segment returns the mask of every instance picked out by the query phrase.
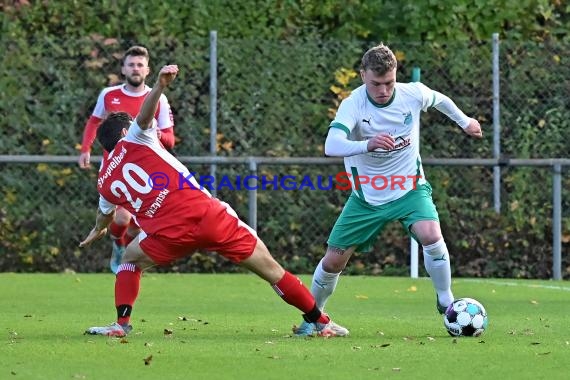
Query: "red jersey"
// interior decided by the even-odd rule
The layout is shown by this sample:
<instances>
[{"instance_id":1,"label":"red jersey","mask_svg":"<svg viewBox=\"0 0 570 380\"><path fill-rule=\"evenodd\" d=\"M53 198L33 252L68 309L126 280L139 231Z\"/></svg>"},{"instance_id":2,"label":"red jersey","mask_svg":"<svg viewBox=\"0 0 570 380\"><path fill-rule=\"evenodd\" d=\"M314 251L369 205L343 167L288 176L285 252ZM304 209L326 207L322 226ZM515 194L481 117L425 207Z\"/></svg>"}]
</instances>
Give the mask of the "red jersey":
<instances>
[{"instance_id":1,"label":"red jersey","mask_svg":"<svg viewBox=\"0 0 570 380\"><path fill-rule=\"evenodd\" d=\"M132 92L127 90L124 84L108 87L102 90L99 96L95 107L93 111L92 115L103 120L110 112L125 112L131 115L132 118L135 118L139 112L146 95L150 92L151 88L145 84L145 92ZM161 94L155 118L157 122L158 129L164 129L173 127L174 123L172 113L166 95Z\"/></svg>"},{"instance_id":2,"label":"red jersey","mask_svg":"<svg viewBox=\"0 0 570 380\"><path fill-rule=\"evenodd\" d=\"M102 163L97 184L100 195L99 207L105 215L111 212L115 205L125 207L136 219L137 223L147 235L156 235L175 239L188 232L188 227L198 223L205 213L213 200L209 192L203 189L184 165L162 147L157 137L155 127L143 131L135 120L131 125L126 136L118 142L115 148Z\"/></svg>"},{"instance_id":3,"label":"red jersey","mask_svg":"<svg viewBox=\"0 0 570 380\"><path fill-rule=\"evenodd\" d=\"M132 92L127 90L124 84L120 85L104 88L98 96L97 102L92 114L85 127L81 151L86 152L90 151L96 136L97 129L101 121L111 112L126 112L134 119L139 112L146 95L150 92L151 88L145 84L145 90L141 92ZM167 130L174 127L173 115L168 100L163 93L160 97L155 119L159 130ZM174 136L171 129L168 133L164 133L161 137L162 142L166 147L171 148L174 144Z\"/></svg>"}]
</instances>

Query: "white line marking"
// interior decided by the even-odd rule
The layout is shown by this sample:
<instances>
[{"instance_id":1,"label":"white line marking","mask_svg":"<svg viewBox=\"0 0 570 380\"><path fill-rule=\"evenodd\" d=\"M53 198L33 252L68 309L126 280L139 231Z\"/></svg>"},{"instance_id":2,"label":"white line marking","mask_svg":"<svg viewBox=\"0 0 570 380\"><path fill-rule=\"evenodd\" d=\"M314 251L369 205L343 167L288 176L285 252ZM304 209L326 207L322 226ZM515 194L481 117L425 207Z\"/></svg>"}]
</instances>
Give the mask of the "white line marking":
<instances>
[{"instance_id":1,"label":"white line marking","mask_svg":"<svg viewBox=\"0 0 570 380\"><path fill-rule=\"evenodd\" d=\"M537 288L544 289L559 290L566 291L570 291L570 287L552 285L534 284L527 284L511 282L505 282L489 280L465 279L455 279L452 281L462 282L483 283L495 285L511 286L518 287Z\"/></svg>"}]
</instances>

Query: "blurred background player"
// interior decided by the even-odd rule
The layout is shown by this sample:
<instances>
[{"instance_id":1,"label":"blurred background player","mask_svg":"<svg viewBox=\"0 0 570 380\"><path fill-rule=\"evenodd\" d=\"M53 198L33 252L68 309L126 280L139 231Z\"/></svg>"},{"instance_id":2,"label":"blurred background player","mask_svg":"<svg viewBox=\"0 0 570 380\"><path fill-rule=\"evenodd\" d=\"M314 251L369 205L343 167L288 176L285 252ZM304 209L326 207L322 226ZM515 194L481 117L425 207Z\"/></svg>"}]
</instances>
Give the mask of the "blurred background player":
<instances>
[{"instance_id":1,"label":"blurred background player","mask_svg":"<svg viewBox=\"0 0 570 380\"><path fill-rule=\"evenodd\" d=\"M149 54L147 48L140 46L132 46L124 53L121 64L121 72L125 79L125 83L105 88L100 92L96 105L84 129L79 165L83 169L90 169L90 152L100 124L107 115L112 112L125 112L133 118L137 115L146 96L152 90L145 83L146 79L150 72L149 63ZM110 234L113 244L110 267L115 274L126 246L139 231L138 227L133 221L129 212L122 208L118 208L113 221L110 226ZM173 117L167 97L162 93L155 116L157 123L157 133L161 143L167 149L172 149L175 142Z\"/></svg>"},{"instance_id":2,"label":"blurred background player","mask_svg":"<svg viewBox=\"0 0 570 380\"><path fill-rule=\"evenodd\" d=\"M248 269L269 283L278 295L287 303L302 311L305 320L316 326L316 334L325 337L339 336L337 327L316 305L315 299L298 278L286 270L272 257L264 243L250 227L238 218L235 212L228 204L213 197L201 187L185 166L161 146L157 138L153 116L162 92L174 79L179 71L177 65L167 65L160 70L158 80L145 100L134 122L125 112L111 113L104 121L98 131L97 138L108 154L100 170L97 186L100 197L95 226L80 246L80 248L105 235L117 206L121 205L134 214L142 229L138 237L128 245L115 279L115 301L117 321L107 326L93 327L86 330L87 334L110 336L126 336L131 330L130 319L132 309L139 292L141 272L155 265L167 265L175 260L192 255L198 248L216 252L232 262ZM171 180L156 187L151 174L159 172ZM166 297L164 302L173 302ZM181 174L185 180L181 183Z\"/></svg>"}]
</instances>

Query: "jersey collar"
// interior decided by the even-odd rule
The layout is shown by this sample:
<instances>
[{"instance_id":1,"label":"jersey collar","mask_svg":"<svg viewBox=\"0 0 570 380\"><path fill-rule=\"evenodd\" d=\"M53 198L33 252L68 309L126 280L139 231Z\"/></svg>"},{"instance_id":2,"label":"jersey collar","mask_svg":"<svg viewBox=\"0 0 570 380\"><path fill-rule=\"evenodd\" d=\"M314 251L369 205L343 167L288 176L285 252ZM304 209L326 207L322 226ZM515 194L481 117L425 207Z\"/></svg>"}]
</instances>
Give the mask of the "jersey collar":
<instances>
[{"instance_id":1,"label":"jersey collar","mask_svg":"<svg viewBox=\"0 0 570 380\"><path fill-rule=\"evenodd\" d=\"M396 93L396 89L395 87L392 95L388 102L384 104L380 104L374 101L373 98L372 99L366 90L367 99L376 107L380 108L384 108L387 107L394 101Z\"/></svg>"}]
</instances>

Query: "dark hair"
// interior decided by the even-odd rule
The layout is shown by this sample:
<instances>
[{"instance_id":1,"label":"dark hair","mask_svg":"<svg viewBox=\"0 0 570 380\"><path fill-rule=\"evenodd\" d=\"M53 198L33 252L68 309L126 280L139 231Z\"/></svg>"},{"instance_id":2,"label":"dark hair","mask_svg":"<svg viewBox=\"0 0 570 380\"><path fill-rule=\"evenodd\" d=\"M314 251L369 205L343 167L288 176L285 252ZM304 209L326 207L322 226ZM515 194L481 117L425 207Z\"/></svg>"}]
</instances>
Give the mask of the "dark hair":
<instances>
[{"instance_id":1,"label":"dark hair","mask_svg":"<svg viewBox=\"0 0 570 380\"><path fill-rule=\"evenodd\" d=\"M380 44L370 49L366 52L362 58L361 65L361 69L365 71L369 70L373 71L376 75L383 75L397 67L397 60L393 52L386 46L382 42Z\"/></svg>"},{"instance_id":2,"label":"dark hair","mask_svg":"<svg viewBox=\"0 0 570 380\"><path fill-rule=\"evenodd\" d=\"M121 60L121 66L122 64L123 66L125 61L128 56L140 56L144 57L149 61L150 59L148 51L145 47L141 46L135 45L126 50Z\"/></svg>"},{"instance_id":3,"label":"dark hair","mask_svg":"<svg viewBox=\"0 0 570 380\"><path fill-rule=\"evenodd\" d=\"M122 137L122 129L128 129L133 119L131 117L127 112L112 112L106 117L100 125L97 131L97 138L99 142L108 153L113 150L117 143Z\"/></svg>"}]
</instances>

